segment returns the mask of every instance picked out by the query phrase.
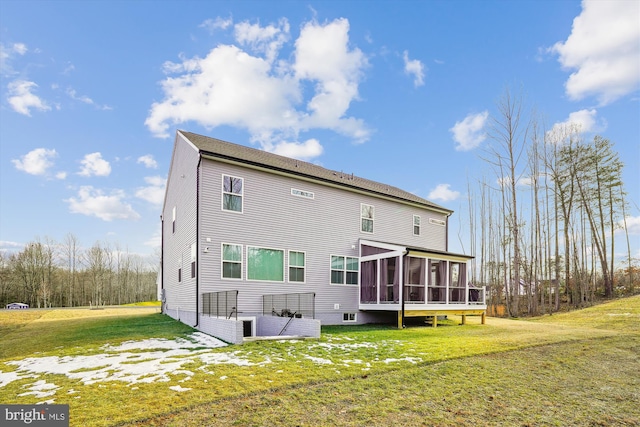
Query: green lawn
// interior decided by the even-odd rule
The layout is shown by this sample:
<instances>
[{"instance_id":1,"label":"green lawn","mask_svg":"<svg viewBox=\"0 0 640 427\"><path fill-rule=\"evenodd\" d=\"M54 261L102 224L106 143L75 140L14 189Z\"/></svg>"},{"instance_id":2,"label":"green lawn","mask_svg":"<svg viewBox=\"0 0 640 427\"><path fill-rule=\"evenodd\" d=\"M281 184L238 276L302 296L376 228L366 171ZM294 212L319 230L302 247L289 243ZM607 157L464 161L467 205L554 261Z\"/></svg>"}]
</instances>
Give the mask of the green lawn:
<instances>
[{"instance_id":1,"label":"green lawn","mask_svg":"<svg viewBox=\"0 0 640 427\"><path fill-rule=\"evenodd\" d=\"M480 325L480 318L468 318L466 326L458 326L456 317L436 328L412 327L403 330L379 326L324 327L320 340L263 341L212 349L175 350L151 347L124 351L114 346L126 341L189 336L193 330L156 312L157 308L86 310L46 310L0 313L0 403L33 403L47 401L71 404L71 425L111 425L180 426L191 425L288 426L377 425L436 426L640 425L640 296L611 302L576 312L528 320L487 319L487 325ZM55 387L55 393L44 397L38 394L38 384ZM45 365L75 368L62 372L46 372Z\"/></svg>"}]
</instances>

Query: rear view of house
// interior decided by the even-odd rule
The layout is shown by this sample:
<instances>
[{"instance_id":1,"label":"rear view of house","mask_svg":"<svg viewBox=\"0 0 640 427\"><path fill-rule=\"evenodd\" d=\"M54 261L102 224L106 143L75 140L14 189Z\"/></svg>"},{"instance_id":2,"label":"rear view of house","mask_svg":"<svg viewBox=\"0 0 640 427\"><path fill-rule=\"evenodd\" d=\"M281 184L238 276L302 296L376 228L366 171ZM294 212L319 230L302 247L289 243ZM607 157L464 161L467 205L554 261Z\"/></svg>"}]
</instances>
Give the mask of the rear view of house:
<instances>
[{"instance_id":1,"label":"rear view of house","mask_svg":"<svg viewBox=\"0 0 640 427\"><path fill-rule=\"evenodd\" d=\"M161 288L163 312L210 334L234 343L241 343L245 337L265 335L319 336L320 324L392 322L401 327L406 317L424 316L436 319L439 314L485 315L484 288L475 288L470 283L467 263L472 257L447 252L448 219L452 211L397 188L297 160L183 131L177 131L162 214L162 257Z\"/></svg>"}]
</instances>

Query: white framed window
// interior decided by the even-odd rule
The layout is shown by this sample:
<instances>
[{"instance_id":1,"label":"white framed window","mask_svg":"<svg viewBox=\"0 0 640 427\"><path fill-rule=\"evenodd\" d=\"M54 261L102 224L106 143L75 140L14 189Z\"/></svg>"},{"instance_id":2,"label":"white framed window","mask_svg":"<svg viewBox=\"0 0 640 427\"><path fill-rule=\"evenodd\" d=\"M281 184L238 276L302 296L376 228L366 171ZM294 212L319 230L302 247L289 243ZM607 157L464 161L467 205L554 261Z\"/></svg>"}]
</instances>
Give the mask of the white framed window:
<instances>
[{"instance_id":1,"label":"white framed window","mask_svg":"<svg viewBox=\"0 0 640 427\"><path fill-rule=\"evenodd\" d=\"M346 323L352 323L357 322L357 313L353 312L347 312L343 313L343 322Z\"/></svg>"},{"instance_id":2,"label":"white framed window","mask_svg":"<svg viewBox=\"0 0 640 427\"><path fill-rule=\"evenodd\" d=\"M223 279L231 279L242 280L242 245L222 243L221 248L221 261L222 265L221 274Z\"/></svg>"},{"instance_id":3,"label":"white framed window","mask_svg":"<svg viewBox=\"0 0 640 427\"><path fill-rule=\"evenodd\" d=\"M305 269L306 253L298 251L289 251L288 257L289 263L289 282L305 283Z\"/></svg>"},{"instance_id":4,"label":"white framed window","mask_svg":"<svg viewBox=\"0 0 640 427\"><path fill-rule=\"evenodd\" d=\"M310 199L314 199L314 193L312 192L297 189L291 188L291 195L298 196L296 197L301 197Z\"/></svg>"},{"instance_id":5,"label":"white framed window","mask_svg":"<svg viewBox=\"0 0 640 427\"><path fill-rule=\"evenodd\" d=\"M242 213L243 211L243 190L244 192L243 178L227 175L222 175L222 210L237 212Z\"/></svg>"},{"instance_id":6,"label":"white framed window","mask_svg":"<svg viewBox=\"0 0 640 427\"><path fill-rule=\"evenodd\" d=\"M183 261L183 257L182 254L178 260L178 283L181 283L182 281L182 269Z\"/></svg>"},{"instance_id":7,"label":"white framed window","mask_svg":"<svg viewBox=\"0 0 640 427\"><path fill-rule=\"evenodd\" d=\"M350 257L331 255L330 275L331 277L330 282L331 284L354 285L358 285L359 263L359 259L356 257Z\"/></svg>"},{"instance_id":8,"label":"white framed window","mask_svg":"<svg viewBox=\"0 0 640 427\"><path fill-rule=\"evenodd\" d=\"M269 248L247 246L247 279L250 280L276 282L284 282L284 250Z\"/></svg>"},{"instance_id":9,"label":"white framed window","mask_svg":"<svg viewBox=\"0 0 640 427\"><path fill-rule=\"evenodd\" d=\"M175 233L176 227L176 207L174 206L172 210L172 233Z\"/></svg>"},{"instance_id":10,"label":"white framed window","mask_svg":"<svg viewBox=\"0 0 640 427\"><path fill-rule=\"evenodd\" d=\"M413 215L413 235L415 236L419 236L420 234L420 221L421 219L419 215Z\"/></svg>"},{"instance_id":11,"label":"white framed window","mask_svg":"<svg viewBox=\"0 0 640 427\"><path fill-rule=\"evenodd\" d=\"M361 231L367 233L374 233L374 206L366 204L361 204Z\"/></svg>"},{"instance_id":12,"label":"white framed window","mask_svg":"<svg viewBox=\"0 0 640 427\"><path fill-rule=\"evenodd\" d=\"M196 245L194 242L191 246L191 278L195 278L196 276Z\"/></svg>"}]
</instances>

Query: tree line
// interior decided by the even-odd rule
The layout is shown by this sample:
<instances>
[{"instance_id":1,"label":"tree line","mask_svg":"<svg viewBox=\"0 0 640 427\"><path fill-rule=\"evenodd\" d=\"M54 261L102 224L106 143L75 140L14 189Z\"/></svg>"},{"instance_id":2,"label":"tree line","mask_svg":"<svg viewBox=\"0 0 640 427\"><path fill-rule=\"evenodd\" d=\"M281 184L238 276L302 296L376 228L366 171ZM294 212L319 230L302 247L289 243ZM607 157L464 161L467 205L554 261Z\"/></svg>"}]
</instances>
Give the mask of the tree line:
<instances>
[{"instance_id":1,"label":"tree line","mask_svg":"<svg viewBox=\"0 0 640 427\"><path fill-rule=\"evenodd\" d=\"M471 251L476 256L474 272L476 282L487 286L490 305L502 305L509 316L532 315L557 311L563 306L580 307L592 304L596 299L635 294L640 291L638 259L632 258L626 219L629 207L622 179L623 164L611 141L599 135L588 137L576 123L558 124L546 130L536 114L525 111L522 96L514 96L508 89L498 102L496 115L492 118L489 147L482 157L492 173L469 183L469 215L472 236ZM616 249L627 253L625 261L617 266L614 262ZM615 246L617 233L627 239L622 249Z\"/></svg>"},{"instance_id":2,"label":"tree line","mask_svg":"<svg viewBox=\"0 0 640 427\"><path fill-rule=\"evenodd\" d=\"M69 233L61 244L49 239L42 241L38 239L25 245L21 251L11 254L0 252L0 309L10 302L20 302L29 304L31 308L117 305L157 299L157 284L158 266L140 255L129 253L120 249L118 245L98 242L88 248L81 247L76 236Z\"/></svg>"}]
</instances>

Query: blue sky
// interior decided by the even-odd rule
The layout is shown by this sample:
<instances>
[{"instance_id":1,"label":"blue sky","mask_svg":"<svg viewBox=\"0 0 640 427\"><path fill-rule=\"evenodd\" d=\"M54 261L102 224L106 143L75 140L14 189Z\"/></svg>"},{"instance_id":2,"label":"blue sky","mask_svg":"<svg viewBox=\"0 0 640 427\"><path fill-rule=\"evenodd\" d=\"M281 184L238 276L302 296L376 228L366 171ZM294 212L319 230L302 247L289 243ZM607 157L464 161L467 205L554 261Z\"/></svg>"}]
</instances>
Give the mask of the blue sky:
<instances>
[{"instance_id":1,"label":"blue sky","mask_svg":"<svg viewBox=\"0 0 640 427\"><path fill-rule=\"evenodd\" d=\"M523 95L525 112L536 111L545 130L570 121L580 124L587 138L597 133L613 141L625 165L623 177L632 209L628 213L634 255L640 257L640 1L566 1L232 1L2 1L0 7L0 251L15 251L36 238L61 241L72 232L86 248L97 241L117 244L133 253L152 254L160 244L159 219L175 130L182 129L307 160L321 165L403 188L456 211L451 220L450 250L468 253L467 184L485 176L498 179L481 157L486 154L490 124L505 88Z\"/></svg>"}]
</instances>

